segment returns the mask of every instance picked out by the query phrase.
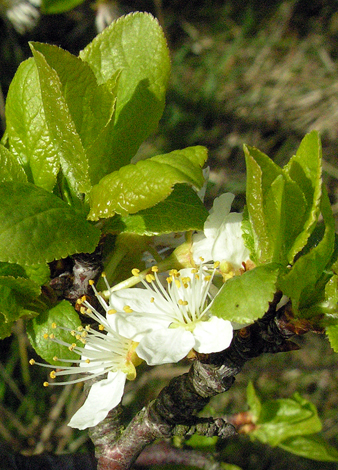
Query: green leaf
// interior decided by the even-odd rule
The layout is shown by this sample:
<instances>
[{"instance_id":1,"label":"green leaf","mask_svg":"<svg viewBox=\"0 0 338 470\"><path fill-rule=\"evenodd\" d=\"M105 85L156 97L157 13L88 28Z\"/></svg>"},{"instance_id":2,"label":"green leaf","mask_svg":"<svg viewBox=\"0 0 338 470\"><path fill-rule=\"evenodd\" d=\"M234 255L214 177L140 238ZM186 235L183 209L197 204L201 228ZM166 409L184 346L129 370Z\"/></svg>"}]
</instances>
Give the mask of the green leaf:
<instances>
[{"instance_id":1,"label":"green leaf","mask_svg":"<svg viewBox=\"0 0 338 470\"><path fill-rule=\"evenodd\" d=\"M153 157L146 160L142 160L134 164L126 165L119 170L103 178L98 185L94 186L90 195L90 204L91 210L89 216L90 220L111 217L116 213L123 215L132 214L151 207L167 198L172 191L175 184L184 183L200 188L204 182L203 174L201 169L207 158L207 151L204 147L196 146Z\"/></svg>"},{"instance_id":2,"label":"green leaf","mask_svg":"<svg viewBox=\"0 0 338 470\"><path fill-rule=\"evenodd\" d=\"M293 398L285 399L269 400L263 403L259 419L257 422L257 428L249 435L263 443L268 444L274 447L281 444L285 440L294 436L312 434L320 431L322 426L317 413L316 407L298 394L294 394Z\"/></svg>"},{"instance_id":3,"label":"green leaf","mask_svg":"<svg viewBox=\"0 0 338 470\"><path fill-rule=\"evenodd\" d=\"M48 264L39 264L37 265L25 266L25 271L28 277L39 285L41 286L49 282L50 278L50 269Z\"/></svg>"},{"instance_id":4,"label":"green leaf","mask_svg":"<svg viewBox=\"0 0 338 470\"><path fill-rule=\"evenodd\" d=\"M54 141L47 124L40 88L39 76L33 57L23 62L19 67L10 85L6 102L6 118L8 138L11 152L15 155L18 162L25 170L28 177L29 181L51 192L55 185L60 166L58 153L58 149L54 146Z\"/></svg>"},{"instance_id":5,"label":"green leaf","mask_svg":"<svg viewBox=\"0 0 338 470\"><path fill-rule=\"evenodd\" d=\"M246 392L247 392L247 401L253 420L254 424L259 418L261 413L262 407L261 402L254 388L252 381L249 381Z\"/></svg>"},{"instance_id":6,"label":"green leaf","mask_svg":"<svg viewBox=\"0 0 338 470\"><path fill-rule=\"evenodd\" d=\"M338 351L338 324L336 325L332 325L327 327L326 329L326 333L328 337L330 344L333 350L337 353Z\"/></svg>"},{"instance_id":7,"label":"green leaf","mask_svg":"<svg viewBox=\"0 0 338 470\"><path fill-rule=\"evenodd\" d=\"M40 264L63 258L69 255L80 252L93 252L99 240L101 231L85 220L84 215L76 212L67 204L57 197L40 188L34 186L30 184L7 182L0 184L0 199L2 203L0 207L0 261L4 261L24 265Z\"/></svg>"},{"instance_id":8,"label":"green leaf","mask_svg":"<svg viewBox=\"0 0 338 470\"><path fill-rule=\"evenodd\" d=\"M185 440L185 445L187 445L192 448L210 452L214 451L218 440L217 436L210 437L198 435L199 434L193 434L186 442Z\"/></svg>"},{"instance_id":9,"label":"green leaf","mask_svg":"<svg viewBox=\"0 0 338 470\"><path fill-rule=\"evenodd\" d=\"M258 258L255 249L255 241L252 227L251 223L249 219L248 209L246 205L244 208L243 215L242 224L241 222L242 235L244 242L245 246L249 249L250 253L250 258L253 262L257 264L258 262Z\"/></svg>"},{"instance_id":10,"label":"green leaf","mask_svg":"<svg viewBox=\"0 0 338 470\"><path fill-rule=\"evenodd\" d=\"M240 323L251 323L265 314L276 291L276 283L279 272L280 266L274 263L257 267L240 275L227 280L218 293L213 302L210 310L212 314L224 319Z\"/></svg>"},{"instance_id":11,"label":"green leaf","mask_svg":"<svg viewBox=\"0 0 338 470\"><path fill-rule=\"evenodd\" d=\"M27 278L25 271L21 266L15 264L5 263L0 263L0 338L2 339L10 335L13 324L17 320L22 316L28 313L24 308L27 304L29 302L37 298L40 294L40 287L34 282Z\"/></svg>"},{"instance_id":12,"label":"green leaf","mask_svg":"<svg viewBox=\"0 0 338 470\"><path fill-rule=\"evenodd\" d=\"M58 14L63 13L69 11L73 9L84 2L84 0L42 0L41 7L41 12L44 14Z\"/></svg>"},{"instance_id":13,"label":"green leaf","mask_svg":"<svg viewBox=\"0 0 338 470\"><path fill-rule=\"evenodd\" d=\"M136 214L123 217L115 215L104 228L104 232L119 233L132 233L150 236L166 233L187 231L192 230L203 230L204 223L209 214L207 210L194 190L186 185L176 185L173 191L165 200L150 208L140 211Z\"/></svg>"},{"instance_id":14,"label":"green leaf","mask_svg":"<svg viewBox=\"0 0 338 470\"><path fill-rule=\"evenodd\" d=\"M70 112L68 105L62 91L62 85L57 73L47 62L43 55L30 44L38 71L42 98L47 124L55 147L58 153L62 170L72 189L77 193L89 193L91 186L88 171L88 164L83 146Z\"/></svg>"},{"instance_id":15,"label":"green leaf","mask_svg":"<svg viewBox=\"0 0 338 470\"><path fill-rule=\"evenodd\" d=\"M294 258L294 241L303 230L305 207L305 199L301 190L288 174L279 167L267 156L255 148L244 146L247 169L247 206L254 244L254 250L250 249L259 264L268 262L278 262L286 265Z\"/></svg>"},{"instance_id":16,"label":"green leaf","mask_svg":"<svg viewBox=\"0 0 338 470\"><path fill-rule=\"evenodd\" d=\"M311 297L316 290L316 282L320 279L332 256L335 244L335 225L331 207L326 191L323 190L321 205L321 210L325 226L324 234L321 241L308 252L298 258L294 265L286 275L282 276L279 280L279 286L283 293L291 299L293 308L296 310L300 308L306 308L310 306Z\"/></svg>"},{"instance_id":17,"label":"green leaf","mask_svg":"<svg viewBox=\"0 0 338 470\"><path fill-rule=\"evenodd\" d=\"M317 131L313 131L304 137L296 154L288 163L284 168L285 171L301 190L305 198L306 204L305 213L303 217L298 211L298 221L304 217L303 228L294 241L292 249L289 257L291 262L294 257L305 245L309 237L317 222L320 210L320 204L322 189L322 152L320 138ZM296 206L295 211L300 210Z\"/></svg>"},{"instance_id":18,"label":"green leaf","mask_svg":"<svg viewBox=\"0 0 338 470\"><path fill-rule=\"evenodd\" d=\"M105 172L102 176L116 170L129 163L142 142L156 129L163 112L165 101L165 96L170 70L170 63L169 52L163 32L156 19L149 14L137 12L120 18L113 23L94 39L80 54L81 59L88 63L94 72L99 84L107 82L115 74L121 70L118 85L115 124L112 135L110 154L106 156L105 167Z\"/></svg>"},{"instance_id":19,"label":"green leaf","mask_svg":"<svg viewBox=\"0 0 338 470\"><path fill-rule=\"evenodd\" d=\"M27 323L27 333L31 344L35 350L43 359L57 367L64 364L61 359L79 359L78 355L71 351L65 346L53 341L49 337L50 334L54 334L56 338L69 344L76 342L70 332L58 328L54 328L55 324L75 331L81 324L78 314L68 301L64 300L57 305L49 310L47 310ZM61 360L56 363L53 359L55 356Z\"/></svg>"},{"instance_id":20,"label":"green leaf","mask_svg":"<svg viewBox=\"0 0 338 470\"><path fill-rule=\"evenodd\" d=\"M25 173L22 167L13 154L4 146L0 145L0 182L7 181L11 181L26 182L27 178Z\"/></svg>"},{"instance_id":21,"label":"green leaf","mask_svg":"<svg viewBox=\"0 0 338 470\"><path fill-rule=\"evenodd\" d=\"M100 85L98 85L94 74L88 64L70 53L56 46L33 42L30 43L34 50L40 52L50 67L56 72L60 82L62 94L67 104L71 117L74 122L77 131L86 150L96 140L98 135L112 118L115 106L115 101L116 97L111 88L114 88L110 82Z\"/></svg>"},{"instance_id":22,"label":"green leaf","mask_svg":"<svg viewBox=\"0 0 338 470\"><path fill-rule=\"evenodd\" d=\"M294 436L280 443L279 447L287 451L297 455L303 457L314 460L328 462L338 462L338 453L337 449L333 447L326 442L321 435L314 435L304 436Z\"/></svg>"}]
</instances>

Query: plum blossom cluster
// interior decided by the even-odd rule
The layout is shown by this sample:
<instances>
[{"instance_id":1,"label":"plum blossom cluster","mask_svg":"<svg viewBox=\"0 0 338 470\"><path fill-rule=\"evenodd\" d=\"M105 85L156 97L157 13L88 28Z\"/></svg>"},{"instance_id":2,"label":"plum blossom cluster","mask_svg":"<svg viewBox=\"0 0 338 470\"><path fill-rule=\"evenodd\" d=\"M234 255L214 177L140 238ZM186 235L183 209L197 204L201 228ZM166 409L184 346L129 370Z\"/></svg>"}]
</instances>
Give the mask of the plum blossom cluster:
<instances>
[{"instance_id":1,"label":"plum blossom cluster","mask_svg":"<svg viewBox=\"0 0 338 470\"><path fill-rule=\"evenodd\" d=\"M92 286L100 305L99 310L90 305L85 298L79 300L82 313L87 315L98 324L97 328L87 326L75 331L57 325L53 326L70 332L77 342L69 343L62 341L53 334L48 338L70 349L80 357L77 361L54 358L56 364L61 361L60 369L55 369L54 365L39 364L52 369L50 379L73 374L81 376L69 382L60 382L56 384L72 383L103 377L92 385L85 403L72 418L69 425L81 429L94 426L106 417L109 411L121 401L126 379L135 379L137 366L143 359L149 365L176 363L194 351L205 354L222 351L230 345L233 335L233 325L228 321L211 314L210 308L218 290L213 282L215 277L220 275L220 268L224 279L224 266L228 277L239 273L241 268L249 259L249 253L244 245L241 228L242 214L229 213L234 196L230 194L225 194L216 200L204 227L204 232L194 235L190 248L193 260L190 266L179 270L173 269L163 275L155 265L144 275L136 269L133 270L134 284L140 283L142 287L129 287L118 290L111 288L105 278L107 289L105 297ZM67 361L76 364L66 366Z\"/></svg>"}]
</instances>

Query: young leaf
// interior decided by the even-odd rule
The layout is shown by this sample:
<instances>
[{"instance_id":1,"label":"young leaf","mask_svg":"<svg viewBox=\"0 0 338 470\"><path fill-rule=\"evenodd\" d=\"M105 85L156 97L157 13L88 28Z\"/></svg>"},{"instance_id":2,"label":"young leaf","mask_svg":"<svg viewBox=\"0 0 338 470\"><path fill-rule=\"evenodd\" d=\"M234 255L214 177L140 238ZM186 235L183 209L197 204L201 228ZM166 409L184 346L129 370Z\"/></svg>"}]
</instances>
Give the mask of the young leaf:
<instances>
[{"instance_id":1,"label":"young leaf","mask_svg":"<svg viewBox=\"0 0 338 470\"><path fill-rule=\"evenodd\" d=\"M128 165L102 179L99 184L94 186L90 195L90 210L89 219L94 220L111 217L116 213L123 215L132 214L153 206L168 197L176 183L186 183L199 188L204 184L204 178L201 168L207 158L207 151L204 147L196 146L157 156Z\"/></svg>"},{"instance_id":2,"label":"young leaf","mask_svg":"<svg viewBox=\"0 0 338 470\"><path fill-rule=\"evenodd\" d=\"M168 49L163 32L157 21L150 14L137 12L120 18L113 23L100 34L80 53L80 58L89 64L94 72L99 84L107 82L116 72L121 71L118 85L116 109L116 117L110 153L110 165L107 169L107 173L114 171L129 163L142 142L156 129L164 108L166 89L170 71L170 61Z\"/></svg>"},{"instance_id":3,"label":"young leaf","mask_svg":"<svg viewBox=\"0 0 338 470\"><path fill-rule=\"evenodd\" d=\"M0 182L6 181L10 181L27 182L27 178L25 173L22 167L19 163L15 157L7 148L0 144Z\"/></svg>"},{"instance_id":4,"label":"young leaf","mask_svg":"<svg viewBox=\"0 0 338 470\"><path fill-rule=\"evenodd\" d=\"M269 400L262 404L262 408L259 419L257 422L257 427L250 435L263 443L268 444L274 447L281 444L287 439L295 436L312 434L320 431L322 426L317 413L316 407L298 394L294 394L293 398L273 400Z\"/></svg>"},{"instance_id":5,"label":"young leaf","mask_svg":"<svg viewBox=\"0 0 338 470\"><path fill-rule=\"evenodd\" d=\"M304 137L296 154L283 169L297 185L301 190L305 198L306 206L304 217L303 229L299 234L294 241L293 246L289 254L290 263L296 254L302 250L317 222L320 210L320 204L322 188L322 182L321 178L322 170L321 164L322 156L322 152L320 138L317 131L313 131ZM295 208L296 212L299 209ZM300 218L300 213L297 217Z\"/></svg>"},{"instance_id":6,"label":"young leaf","mask_svg":"<svg viewBox=\"0 0 338 470\"><path fill-rule=\"evenodd\" d=\"M58 151L54 144L54 140L47 125L40 88L39 76L33 57L23 62L19 67L10 85L6 102L6 118L8 138L11 152L15 155L19 164L23 166L30 182L49 191L53 190L60 167Z\"/></svg>"},{"instance_id":7,"label":"young leaf","mask_svg":"<svg viewBox=\"0 0 338 470\"><path fill-rule=\"evenodd\" d=\"M87 149L97 137L98 135L111 119L113 114L115 102L115 95L112 91L110 82L100 85L98 85L94 74L88 64L70 53L56 46L41 43L31 42L31 46L36 51L40 52L50 67L57 73L60 83L62 94L67 104L71 117L74 122L77 132L80 136L83 147Z\"/></svg>"},{"instance_id":8,"label":"young leaf","mask_svg":"<svg viewBox=\"0 0 338 470\"><path fill-rule=\"evenodd\" d=\"M28 183L5 182L0 184L0 199L2 203L0 207L0 261L28 265L44 263L63 258L69 255L80 252L92 252L98 243L101 231L87 222L82 214L76 212L67 204L57 197L40 188L34 186Z\"/></svg>"},{"instance_id":9,"label":"young leaf","mask_svg":"<svg viewBox=\"0 0 338 470\"><path fill-rule=\"evenodd\" d=\"M61 82L56 72L47 62L43 55L31 45L31 48L38 71L42 98L47 124L51 134L55 148L57 149L63 173L67 179L69 184L76 193L88 193L91 187L88 171L88 164L83 146L70 112L65 98L62 92L62 87Z\"/></svg>"},{"instance_id":10,"label":"young leaf","mask_svg":"<svg viewBox=\"0 0 338 470\"><path fill-rule=\"evenodd\" d=\"M246 392L247 392L247 402L250 409L250 412L253 418L253 422L257 422L260 416L262 408L262 405L260 400L254 388L252 381L249 381Z\"/></svg>"},{"instance_id":11,"label":"young leaf","mask_svg":"<svg viewBox=\"0 0 338 470\"><path fill-rule=\"evenodd\" d=\"M194 190L186 185L176 185L173 191L165 200L150 208L140 211L136 214L123 217L116 216L105 226L104 231L114 233L118 233L125 232L151 236L165 233L189 231L190 230L203 230L204 223L209 214L207 210Z\"/></svg>"},{"instance_id":12,"label":"young leaf","mask_svg":"<svg viewBox=\"0 0 338 470\"><path fill-rule=\"evenodd\" d=\"M292 299L292 304L295 311L299 308L305 308L309 306L308 302L312 295L317 283L330 260L334 250L335 242L335 226L331 206L326 191L323 190L321 205L321 210L325 225L325 229L323 237L320 242L316 245L308 252L298 258L294 265L287 274L282 276L279 280L279 286L283 293Z\"/></svg>"},{"instance_id":13,"label":"young leaf","mask_svg":"<svg viewBox=\"0 0 338 470\"><path fill-rule=\"evenodd\" d=\"M294 454L302 457L319 461L328 462L338 462L338 453L337 449L333 447L326 442L321 435L302 435L298 436L294 436L285 440L279 444L279 447L285 450Z\"/></svg>"},{"instance_id":14,"label":"young leaf","mask_svg":"<svg viewBox=\"0 0 338 470\"><path fill-rule=\"evenodd\" d=\"M73 9L77 6L84 2L84 0L42 0L41 7L41 12L44 14L58 14L63 13L69 11Z\"/></svg>"},{"instance_id":15,"label":"young leaf","mask_svg":"<svg viewBox=\"0 0 338 470\"><path fill-rule=\"evenodd\" d=\"M55 328L56 324L75 331L81 324L77 313L68 301L64 300L54 307L44 312L37 317L31 320L27 324L27 333L31 344L37 353L46 361L52 364L56 362L52 360L55 356L59 358L57 365L62 365L61 359L79 359L78 355L71 351L65 346L50 340L49 335L54 334L57 339L71 344L75 342L73 337L69 332L62 329Z\"/></svg>"},{"instance_id":16,"label":"young leaf","mask_svg":"<svg viewBox=\"0 0 338 470\"><path fill-rule=\"evenodd\" d=\"M265 314L276 291L276 284L280 266L274 263L259 266L246 272L242 275L233 277L226 282L216 296L212 304L210 311L212 314L221 318L243 324L247 323L251 323Z\"/></svg>"}]
</instances>

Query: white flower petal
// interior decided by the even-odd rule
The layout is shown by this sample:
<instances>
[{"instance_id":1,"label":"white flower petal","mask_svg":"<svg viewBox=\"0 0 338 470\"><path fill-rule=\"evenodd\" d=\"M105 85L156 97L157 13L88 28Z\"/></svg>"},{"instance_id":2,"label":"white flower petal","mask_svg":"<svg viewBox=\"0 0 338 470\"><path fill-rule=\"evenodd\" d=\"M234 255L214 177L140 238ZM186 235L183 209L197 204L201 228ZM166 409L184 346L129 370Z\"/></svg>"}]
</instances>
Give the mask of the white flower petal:
<instances>
[{"instance_id":1,"label":"white flower petal","mask_svg":"<svg viewBox=\"0 0 338 470\"><path fill-rule=\"evenodd\" d=\"M198 322L193 332L195 343L194 349L198 352L207 354L224 350L230 345L233 335L233 329L230 322L214 316L213 316L207 321Z\"/></svg>"},{"instance_id":2,"label":"white flower petal","mask_svg":"<svg viewBox=\"0 0 338 470\"><path fill-rule=\"evenodd\" d=\"M126 376L123 372L120 371L116 372L109 372L107 378L93 384L90 389L88 396L83 406L77 411L68 424L71 427L81 429L85 429L96 425L106 417L110 410L117 406L121 400L123 394Z\"/></svg>"},{"instance_id":3,"label":"white flower petal","mask_svg":"<svg viewBox=\"0 0 338 470\"><path fill-rule=\"evenodd\" d=\"M108 316L109 323L114 330L122 336L132 340L138 342L147 334L162 328L168 328L171 322L170 320L165 319L162 315L156 314L139 314L135 313L127 314L121 314L117 313Z\"/></svg>"},{"instance_id":4,"label":"white flower petal","mask_svg":"<svg viewBox=\"0 0 338 470\"><path fill-rule=\"evenodd\" d=\"M175 363L185 357L194 346L195 341L191 332L187 331L182 328L170 328L155 331L145 336L136 349L136 352L138 356L146 361L148 365L155 365L169 363Z\"/></svg>"},{"instance_id":5,"label":"white flower petal","mask_svg":"<svg viewBox=\"0 0 338 470\"><path fill-rule=\"evenodd\" d=\"M235 197L232 193L225 193L220 196L214 200L213 206L207 219L204 225L204 233L207 238L214 237L217 231L221 226L225 218L229 214L231 209L231 205Z\"/></svg>"},{"instance_id":6,"label":"white flower petal","mask_svg":"<svg viewBox=\"0 0 338 470\"><path fill-rule=\"evenodd\" d=\"M232 264L234 268L239 268L242 266L242 262L248 260L250 256L249 250L245 247L243 238L241 225L242 219L242 214L236 213L230 213L226 218L223 223L214 239L212 250L212 259L220 261L226 261Z\"/></svg>"}]
</instances>

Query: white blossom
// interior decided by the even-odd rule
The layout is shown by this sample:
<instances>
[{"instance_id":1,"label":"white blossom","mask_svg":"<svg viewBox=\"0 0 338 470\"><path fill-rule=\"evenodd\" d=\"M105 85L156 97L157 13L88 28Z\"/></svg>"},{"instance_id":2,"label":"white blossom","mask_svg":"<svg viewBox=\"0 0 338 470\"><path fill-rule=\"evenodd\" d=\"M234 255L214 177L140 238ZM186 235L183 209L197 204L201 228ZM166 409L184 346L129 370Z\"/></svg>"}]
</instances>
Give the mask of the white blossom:
<instances>
[{"instance_id":1,"label":"white blossom","mask_svg":"<svg viewBox=\"0 0 338 470\"><path fill-rule=\"evenodd\" d=\"M110 410L117 406L122 398L126 379L133 380L136 376L135 367L141 362L135 353L136 344L131 340L124 337L115 332L111 326L109 312L106 318L98 312L82 299L83 304L88 308L82 307L82 312L88 315L98 323L98 331L89 326L81 327L73 330L53 324L56 334L47 335L49 339L69 349L81 357L77 360L54 357L55 366L39 363L32 359L30 363L53 369L50 374L51 380L61 376L77 374L81 377L69 381L59 382L45 382L44 385L63 385L80 382L102 376L105 377L91 386L88 396L84 404L74 415L69 423L71 427L82 429L94 426L104 419ZM68 331L74 340L72 344L56 338L58 329ZM64 363L70 363L75 365L64 366Z\"/></svg>"},{"instance_id":2,"label":"white blossom","mask_svg":"<svg viewBox=\"0 0 338 470\"><path fill-rule=\"evenodd\" d=\"M215 269L211 275L205 272L204 268L200 265L199 269L183 269L179 271L171 270L163 287L158 275L156 267L151 268L153 273L148 275L145 280L139 278L145 288L130 288L112 292L109 299L109 308L117 312L111 317L115 324L115 329L122 335L140 343L136 349L137 355L151 365L177 362L186 356L192 348L200 353L208 353L217 352L225 349L230 345L233 334L231 323L215 316L211 316L209 312L212 301L210 290ZM134 270L136 277L138 272Z\"/></svg>"},{"instance_id":3,"label":"white blossom","mask_svg":"<svg viewBox=\"0 0 338 470\"><path fill-rule=\"evenodd\" d=\"M242 217L242 213L230 212L231 206L234 199L234 195L230 193L226 193L215 199L209 216L205 222L203 232L196 233L193 237L192 251L195 263L199 263L201 258L206 262L218 260L222 264L227 263L229 266L229 270L237 271L242 267L242 263L250 259L250 251L245 247L241 229Z\"/></svg>"}]
</instances>

